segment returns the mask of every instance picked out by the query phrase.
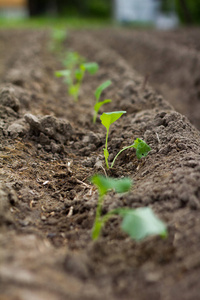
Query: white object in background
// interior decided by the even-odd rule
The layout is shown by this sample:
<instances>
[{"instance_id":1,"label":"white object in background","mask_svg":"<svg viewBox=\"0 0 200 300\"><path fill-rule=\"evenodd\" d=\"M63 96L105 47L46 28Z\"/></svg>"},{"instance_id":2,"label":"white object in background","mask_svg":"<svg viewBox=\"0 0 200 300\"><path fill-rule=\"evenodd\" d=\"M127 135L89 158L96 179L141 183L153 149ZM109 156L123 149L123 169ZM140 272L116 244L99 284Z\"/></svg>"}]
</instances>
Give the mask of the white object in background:
<instances>
[{"instance_id":1,"label":"white object in background","mask_svg":"<svg viewBox=\"0 0 200 300\"><path fill-rule=\"evenodd\" d=\"M114 12L115 18L117 21L124 22L129 22L133 21L140 22L154 22L158 13L160 5L160 2L157 0L115 0Z\"/></svg>"},{"instance_id":2,"label":"white object in background","mask_svg":"<svg viewBox=\"0 0 200 300\"><path fill-rule=\"evenodd\" d=\"M17 7L15 8L6 8L0 9L0 17L2 17L6 19L19 19L28 17L28 13L27 9L22 7L23 8L19 8Z\"/></svg>"},{"instance_id":3,"label":"white object in background","mask_svg":"<svg viewBox=\"0 0 200 300\"><path fill-rule=\"evenodd\" d=\"M166 14L162 14L160 13L157 17L155 22L156 28L163 30L169 30L178 27L179 23L179 22L178 18L175 13Z\"/></svg>"}]
</instances>

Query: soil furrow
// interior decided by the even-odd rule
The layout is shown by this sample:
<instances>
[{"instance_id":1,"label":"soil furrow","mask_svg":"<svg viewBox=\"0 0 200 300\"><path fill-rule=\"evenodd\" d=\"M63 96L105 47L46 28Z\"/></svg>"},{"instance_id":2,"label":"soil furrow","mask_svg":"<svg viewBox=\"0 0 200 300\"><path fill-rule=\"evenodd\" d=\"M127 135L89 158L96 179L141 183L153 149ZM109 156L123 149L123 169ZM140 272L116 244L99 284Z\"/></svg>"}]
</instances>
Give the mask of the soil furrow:
<instances>
[{"instance_id":1,"label":"soil furrow","mask_svg":"<svg viewBox=\"0 0 200 300\"><path fill-rule=\"evenodd\" d=\"M199 256L200 236L199 232L200 190L200 133L189 121L187 117L174 110L173 106L151 87L144 76L139 75L134 69L128 44L132 47L136 40L138 41L138 56L142 46L152 53L159 38L155 37L152 48L141 38L151 34L134 33L133 41L131 32L105 30L100 32L88 31L71 31L65 43L66 50L76 50L88 60L98 62L100 69L95 76L86 75L77 104L67 93L67 86L58 78L54 78L54 71L63 68L57 57L48 51L49 32L25 31L1 31L2 38L6 36L6 48L1 49L2 54L7 51L1 71L0 108L0 226L0 288L2 299L73 299L94 300L141 299L169 300L176 299L199 299L198 280L200 273ZM105 141L105 128L101 125L99 117L96 125L92 124L94 97L94 91L99 84L108 79L112 80L112 84L102 95L113 101L103 108L107 111L124 110L128 112L112 126L108 142L110 155L110 160L122 147L132 144L135 138L142 138L153 148L145 159L137 160L134 150L129 150L120 155L114 168L106 171L108 175L118 178L129 176L134 182L134 186L130 193L119 196L111 192L106 196L103 213L118 207L138 208L144 206L150 206L168 226L168 236L165 240L158 237L149 237L139 243L132 240L120 230L120 218L112 218L102 231L101 236L95 243L91 239L91 231L94 220L97 200L97 192L88 179L95 173L105 174L100 165L104 166L103 150ZM171 64L180 67L180 61L173 56L173 47L167 50ZM188 58L188 63L184 66L186 74L190 70L192 59ZM158 51L163 52L164 40ZM179 90L181 78L177 78ZM185 39L181 38L181 43L185 45ZM20 45L13 49L16 42ZM145 55L141 51L141 58Z\"/></svg>"},{"instance_id":2,"label":"soil furrow","mask_svg":"<svg viewBox=\"0 0 200 300\"><path fill-rule=\"evenodd\" d=\"M94 35L117 52L135 69L141 74L146 77L152 86L160 93L174 106L176 110L188 117L192 124L194 124L199 130L200 126L199 110L200 112L200 92L199 78L200 56L197 37L200 30L196 29L196 32L193 38L190 32L184 31L184 35L182 32L169 33L152 31L147 32L143 31L127 30L110 30L99 32L95 32Z\"/></svg>"}]
</instances>

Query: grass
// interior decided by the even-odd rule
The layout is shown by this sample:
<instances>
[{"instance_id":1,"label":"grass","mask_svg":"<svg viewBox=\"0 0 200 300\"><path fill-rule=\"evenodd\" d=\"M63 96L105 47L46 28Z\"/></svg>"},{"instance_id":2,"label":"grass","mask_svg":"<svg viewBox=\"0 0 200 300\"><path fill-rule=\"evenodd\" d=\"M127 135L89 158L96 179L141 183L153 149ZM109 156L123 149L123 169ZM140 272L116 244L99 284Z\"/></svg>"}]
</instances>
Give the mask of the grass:
<instances>
[{"instance_id":1,"label":"grass","mask_svg":"<svg viewBox=\"0 0 200 300\"><path fill-rule=\"evenodd\" d=\"M112 21L109 19L88 18L80 17L46 17L24 18L10 18L0 17L0 28L2 29L11 28L29 28L33 29L44 28L70 28L78 28L76 29L83 28L95 28L104 27L112 24Z\"/></svg>"}]
</instances>

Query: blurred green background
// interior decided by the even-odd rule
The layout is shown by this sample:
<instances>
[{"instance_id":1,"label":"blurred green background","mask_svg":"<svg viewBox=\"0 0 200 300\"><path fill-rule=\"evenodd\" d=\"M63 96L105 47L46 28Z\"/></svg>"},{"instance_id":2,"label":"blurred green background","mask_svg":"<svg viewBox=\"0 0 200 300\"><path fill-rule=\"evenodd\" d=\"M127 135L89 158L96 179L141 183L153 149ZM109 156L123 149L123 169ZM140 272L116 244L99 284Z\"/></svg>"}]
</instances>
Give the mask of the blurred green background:
<instances>
[{"instance_id":1,"label":"blurred green background","mask_svg":"<svg viewBox=\"0 0 200 300\"><path fill-rule=\"evenodd\" d=\"M178 14L180 19L183 23L192 24L200 24L200 0L176 0L176 10Z\"/></svg>"},{"instance_id":2,"label":"blurred green background","mask_svg":"<svg viewBox=\"0 0 200 300\"><path fill-rule=\"evenodd\" d=\"M117 0L20 0L27 3L26 7L28 7L28 14L29 18L15 20L11 18L4 18L0 14L0 26L12 27L13 25L38 26L48 26L57 24L70 26L77 27L87 26L92 24L92 26L107 25L113 23L114 7ZM160 13L170 14L170 12L175 13L181 23L188 25L196 25L200 24L200 0L151 0L160 4ZM1 0L0 0L0 13L2 9ZM7 0L8 4L9 0ZM125 4L126 0L124 0Z\"/></svg>"},{"instance_id":3,"label":"blurred green background","mask_svg":"<svg viewBox=\"0 0 200 300\"><path fill-rule=\"evenodd\" d=\"M181 23L186 24L200 24L200 0L162 0L161 3L161 7L164 12L169 12L174 9L177 14Z\"/></svg>"},{"instance_id":4,"label":"blurred green background","mask_svg":"<svg viewBox=\"0 0 200 300\"><path fill-rule=\"evenodd\" d=\"M28 0L29 11L31 16L34 16L44 14L48 11L49 13L49 11L60 16L78 16L102 18L109 18L111 14L112 8L112 0L56 0Z\"/></svg>"},{"instance_id":5,"label":"blurred green background","mask_svg":"<svg viewBox=\"0 0 200 300\"><path fill-rule=\"evenodd\" d=\"M112 16L112 8L115 2L114 0L53 0L28 0L29 6L30 15L34 16L40 14L45 14L48 8L52 6L52 11L55 10L61 16L79 16L99 18L103 18L107 19ZM171 10L175 10L179 18L182 23L191 24L200 24L200 0L154 0L160 2L161 8L164 12L168 12Z\"/></svg>"}]
</instances>

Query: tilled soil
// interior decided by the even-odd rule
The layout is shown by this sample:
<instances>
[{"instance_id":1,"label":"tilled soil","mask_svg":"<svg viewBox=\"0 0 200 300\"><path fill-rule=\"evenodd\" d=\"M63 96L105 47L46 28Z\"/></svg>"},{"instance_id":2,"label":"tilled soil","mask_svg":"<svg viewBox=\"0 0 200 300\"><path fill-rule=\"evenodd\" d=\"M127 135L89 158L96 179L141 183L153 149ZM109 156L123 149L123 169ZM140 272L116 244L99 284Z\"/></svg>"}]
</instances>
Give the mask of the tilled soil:
<instances>
[{"instance_id":1,"label":"tilled soil","mask_svg":"<svg viewBox=\"0 0 200 300\"><path fill-rule=\"evenodd\" d=\"M148 82L172 104L175 109L188 117L191 123L200 129L200 74L199 70L200 66L200 39L199 41L200 30L197 28L193 29L183 29L170 32L150 31L116 30L98 31L94 35L114 49L136 70L144 76Z\"/></svg>"},{"instance_id":2,"label":"tilled soil","mask_svg":"<svg viewBox=\"0 0 200 300\"><path fill-rule=\"evenodd\" d=\"M0 283L1 299L37 299L41 300L74 299L127 299L160 299L164 300L181 299L199 299L200 256L199 252L200 242L200 157L199 110L199 46L195 38L200 32L196 29L164 33L105 29L97 31L72 31L65 42L66 50L76 50L90 61L98 62L100 69L95 76L85 76L78 104L67 94L65 84L58 78L54 78L54 71L62 68L58 57L49 52L49 35L47 31L9 30L0 32L0 151L0 245ZM136 137L143 139L153 148L146 158L138 161L134 150L129 150L120 155L114 168L106 171L108 175L118 178L128 176L135 182L133 188L129 194L118 195L111 192L106 196L103 213L118 207L136 207L149 206L168 225L168 238L150 237L139 243L132 240L121 231L119 218L113 218L106 225L98 241L91 241L91 233L98 196L96 189L91 184L88 178L97 173L104 174L103 148L105 141L105 129L98 120L96 125L92 125L94 91L99 84L108 79L112 79L112 84L103 94L114 101L103 108L107 111L126 110L126 114L112 125L108 144L111 159L124 146L131 145Z\"/></svg>"}]
</instances>

